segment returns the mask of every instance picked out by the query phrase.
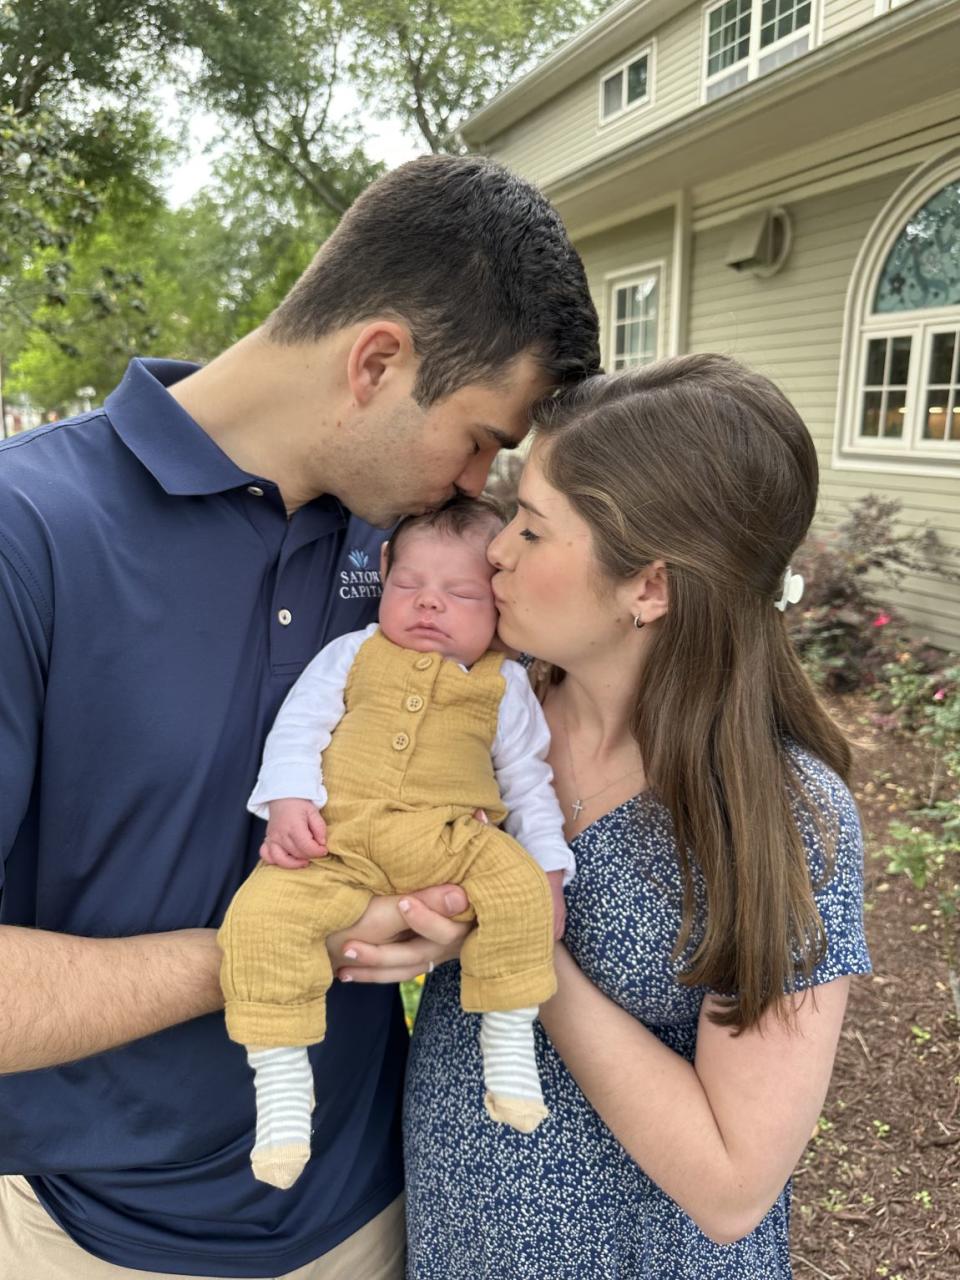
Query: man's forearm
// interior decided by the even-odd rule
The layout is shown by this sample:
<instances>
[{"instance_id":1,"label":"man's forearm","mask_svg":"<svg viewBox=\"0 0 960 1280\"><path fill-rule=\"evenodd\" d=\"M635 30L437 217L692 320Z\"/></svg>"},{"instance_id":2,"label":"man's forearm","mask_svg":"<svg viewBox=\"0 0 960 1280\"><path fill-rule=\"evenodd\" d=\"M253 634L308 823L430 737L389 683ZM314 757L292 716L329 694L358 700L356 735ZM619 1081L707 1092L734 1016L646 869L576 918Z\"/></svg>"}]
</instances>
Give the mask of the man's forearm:
<instances>
[{"instance_id":1,"label":"man's forearm","mask_svg":"<svg viewBox=\"0 0 960 1280\"><path fill-rule=\"evenodd\" d=\"M4 976L0 993L0 1074L52 1066L96 1054L222 1007L219 979L220 954L214 929L196 929L112 939L93 939L5 925L0 928L0 972Z\"/></svg>"}]
</instances>

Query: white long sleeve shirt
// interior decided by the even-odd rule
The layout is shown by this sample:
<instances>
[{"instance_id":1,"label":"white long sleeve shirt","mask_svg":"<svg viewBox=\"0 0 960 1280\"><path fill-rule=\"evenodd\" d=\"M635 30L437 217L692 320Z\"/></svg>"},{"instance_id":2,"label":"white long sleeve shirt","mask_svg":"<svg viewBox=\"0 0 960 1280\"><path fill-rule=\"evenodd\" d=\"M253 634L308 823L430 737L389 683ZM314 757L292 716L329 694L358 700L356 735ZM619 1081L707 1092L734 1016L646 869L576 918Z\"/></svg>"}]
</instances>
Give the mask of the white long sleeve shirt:
<instances>
[{"instance_id":1,"label":"white long sleeve shirt","mask_svg":"<svg viewBox=\"0 0 960 1280\"><path fill-rule=\"evenodd\" d=\"M322 809L328 800L322 773L322 755L345 711L344 693L348 675L361 646L378 628L373 623L364 630L348 633L324 647L304 670L282 704L265 745L259 777L246 807L259 817L268 818L270 801L286 798L305 798ZM531 854L544 871L563 870L565 886L575 873L574 857L564 837L562 813L552 786L552 771L546 759L551 739L545 717L521 665L505 658L500 671L506 681L491 756L496 779L508 815L503 824L506 831Z\"/></svg>"}]
</instances>

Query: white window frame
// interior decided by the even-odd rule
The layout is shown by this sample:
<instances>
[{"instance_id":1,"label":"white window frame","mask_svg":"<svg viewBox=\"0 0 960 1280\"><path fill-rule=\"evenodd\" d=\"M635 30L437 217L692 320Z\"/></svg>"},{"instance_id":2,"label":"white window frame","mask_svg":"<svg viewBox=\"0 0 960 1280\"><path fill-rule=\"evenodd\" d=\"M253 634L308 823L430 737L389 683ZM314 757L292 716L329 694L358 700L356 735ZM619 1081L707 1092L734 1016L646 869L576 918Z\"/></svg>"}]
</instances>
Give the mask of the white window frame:
<instances>
[{"instance_id":1,"label":"white window frame","mask_svg":"<svg viewBox=\"0 0 960 1280\"><path fill-rule=\"evenodd\" d=\"M636 50L624 60L601 73L598 84L598 113L599 125L601 129L635 111L652 105L654 96L653 89L655 61L655 40L652 40ZM643 57L647 58L647 90L645 96L622 106L616 112L604 113L604 88L607 81L619 73L622 80L623 89L621 97L622 102L626 95L626 75L628 68Z\"/></svg>"},{"instance_id":2,"label":"white window frame","mask_svg":"<svg viewBox=\"0 0 960 1280\"><path fill-rule=\"evenodd\" d=\"M635 286L652 277L656 277L658 290L658 311L656 323L656 350L650 362L659 359L665 350L665 321L664 290L666 282L666 262L662 259L619 269L605 274L604 279L606 318L606 351L604 355L604 368L614 373L614 362L616 358L616 336L617 322L615 301L617 289ZM643 367L641 362L625 366L626 369Z\"/></svg>"},{"instance_id":3,"label":"white window frame","mask_svg":"<svg viewBox=\"0 0 960 1280\"><path fill-rule=\"evenodd\" d=\"M804 31L808 33L808 45L806 50L797 57L804 56L815 48L819 42L820 0L810 0L810 17L807 25L796 29L786 36L762 48L760 42L763 0L751 0L751 11L749 48L747 56L711 75L708 71L710 54L709 45L709 23L710 15L725 4L728 0L708 0L702 10L701 104L717 101L718 97L710 98L708 94L711 86L727 77L740 68L747 70L746 84L764 75L771 74L780 68L774 68L761 72L760 67L761 60L796 41ZM734 92L742 86L738 85L727 92Z\"/></svg>"},{"instance_id":4,"label":"white window frame","mask_svg":"<svg viewBox=\"0 0 960 1280\"><path fill-rule=\"evenodd\" d=\"M932 341L935 333L960 329L960 306L877 313L872 310L877 287L888 256L911 216L945 186L960 178L960 149L955 149L921 167L904 182L887 203L868 234L853 269L845 307L833 463L839 469L886 471L925 476L960 476L960 439L937 441L922 438L926 411L926 389ZM871 338L908 336L912 337L903 438L863 437L860 432L868 343Z\"/></svg>"}]
</instances>

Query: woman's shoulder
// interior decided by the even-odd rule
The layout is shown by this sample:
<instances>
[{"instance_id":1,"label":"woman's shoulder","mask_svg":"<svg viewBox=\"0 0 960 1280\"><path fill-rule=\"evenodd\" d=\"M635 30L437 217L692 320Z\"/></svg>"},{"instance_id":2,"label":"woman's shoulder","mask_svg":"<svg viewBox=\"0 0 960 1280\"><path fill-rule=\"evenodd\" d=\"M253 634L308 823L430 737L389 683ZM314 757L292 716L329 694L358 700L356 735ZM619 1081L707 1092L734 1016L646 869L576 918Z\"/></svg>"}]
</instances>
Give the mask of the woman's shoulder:
<instances>
[{"instance_id":1,"label":"woman's shoulder","mask_svg":"<svg viewBox=\"0 0 960 1280\"><path fill-rule=\"evenodd\" d=\"M809 750L789 739L785 745L787 758L794 772L799 791L793 799L807 851L813 854L821 853L825 841L838 846L853 843L858 849L863 845L859 813L855 798L849 787L833 769Z\"/></svg>"}]
</instances>

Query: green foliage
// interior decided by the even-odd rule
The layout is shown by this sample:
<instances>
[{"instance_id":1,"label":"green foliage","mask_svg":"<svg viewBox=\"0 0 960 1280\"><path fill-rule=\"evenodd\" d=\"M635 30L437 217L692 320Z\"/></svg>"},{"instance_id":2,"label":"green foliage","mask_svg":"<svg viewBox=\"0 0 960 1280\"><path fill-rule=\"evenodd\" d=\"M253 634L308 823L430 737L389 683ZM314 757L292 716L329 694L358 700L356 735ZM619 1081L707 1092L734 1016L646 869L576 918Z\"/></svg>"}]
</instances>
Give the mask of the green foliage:
<instances>
[{"instance_id":1,"label":"green foliage","mask_svg":"<svg viewBox=\"0 0 960 1280\"><path fill-rule=\"evenodd\" d=\"M957 933L960 915L960 666L953 666L941 671L918 676L907 685L910 697L910 722L918 734L928 739L935 749L926 805L910 813L912 822L893 822L889 828L891 842L883 849L889 872L907 876L916 888L932 892L935 911L942 921L945 957L951 973L956 977L957 955Z\"/></svg>"},{"instance_id":2,"label":"green foliage","mask_svg":"<svg viewBox=\"0 0 960 1280\"><path fill-rule=\"evenodd\" d=\"M906 644L904 624L892 610L882 608L877 599L878 589L897 585L911 572L940 576L943 580L960 581L954 553L945 547L935 530L905 531L896 524L902 504L870 494L851 505L845 517L826 535L812 535L796 555L793 568L805 577L803 608L788 610L787 619L793 641L812 678L825 689L837 692L875 685L882 670Z\"/></svg>"},{"instance_id":3,"label":"green foliage","mask_svg":"<svg viewBox=\"0 0 960 1280\"><path fill-rule=\"evenodd\" d=\"M468 117L600 11L604 5L596 0L380 0L378 4L357 3L347 7L355 36L352 72L363 98L375 115L393 114L422 137L433 152L456 152L463 149L458 130Z\"/></svg>"}]
</instances>

